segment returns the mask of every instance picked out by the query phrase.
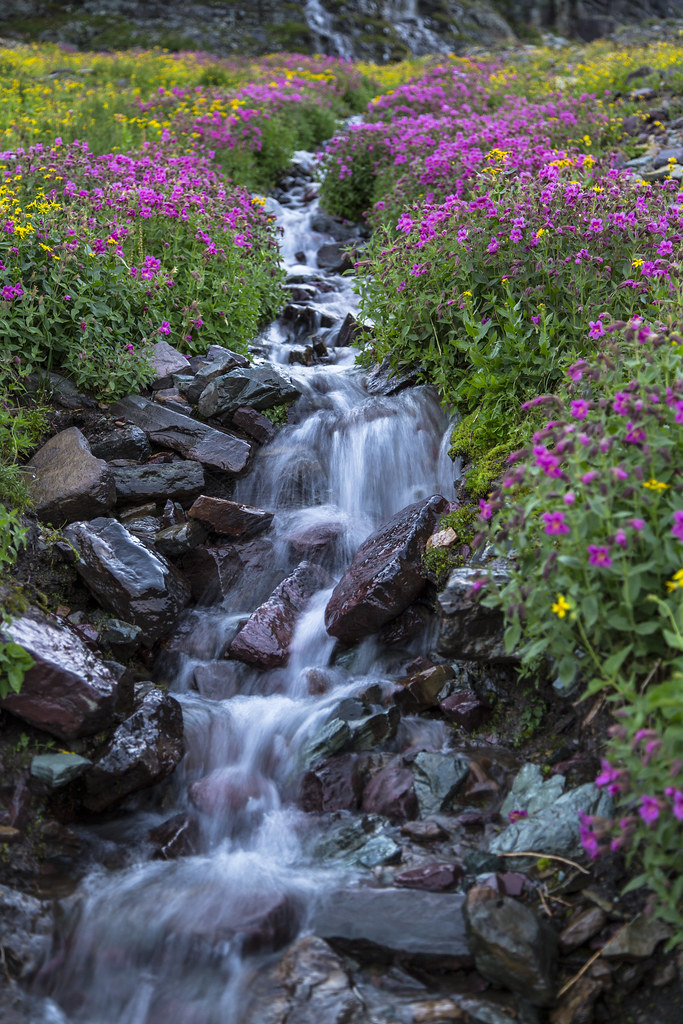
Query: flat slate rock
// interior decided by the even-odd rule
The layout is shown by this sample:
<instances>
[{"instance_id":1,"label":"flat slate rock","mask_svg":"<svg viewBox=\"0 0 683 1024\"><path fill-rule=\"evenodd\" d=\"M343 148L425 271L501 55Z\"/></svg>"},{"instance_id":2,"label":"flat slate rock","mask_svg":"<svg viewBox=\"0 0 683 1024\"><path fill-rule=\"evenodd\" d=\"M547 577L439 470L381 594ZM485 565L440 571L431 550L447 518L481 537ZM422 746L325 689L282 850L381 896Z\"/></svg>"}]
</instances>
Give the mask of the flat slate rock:
<instances>
[{"instance_id":1,"label":"flat slate rock","mask_svg":"<svg viewBox=\"0 0 683 1024\"><path fill-rule=\"evenodd\" d=\"M155 444L176 451L184 457L212 468L236 475L242 473L248 466L252 453L252 447L247 441L232 434L212 427L178 411L149 401L141 396L133 395L114 403L110 408L112 413L140 427Z\"/></svg>"},{"instance_id":2,"label":"flat slate rock","mask_svg":"<svg viewBox=\"0 0 683 1024\"><path fill-rule=\"evenodd\" d=\"M114 481L111 470L105 461L94 456L86 439L78 428L72 427L59 433L46 442L28 462L29 486L37 515L41 519L58 525L103 514L113 507L116 497Z\"/></svg>"},{"instance_id":3,"label":"flat slate rock","mask_svg":"<svg viewBox=\"0 0 683 1024\"><path fill-rule=\"evenodd\" d=\"M268 528L273 520L273 513L225 499L200 495L190 508L188 514L211 528L214 532L237 539L250 537Z\"/></svg>"},{"instance_id":4,"label":"flat slate rock","mask_svg":"<svg viewBox=\"0 0 683 1024\"><path fill-rule=\"evenodd\" d=\"M260 411L297 400L300 393L292 382L271 365L262 365L235 369L213 380L201 394L198 404L199 413L206 417L216 416L231 419L239 408L246 406Z\"/></svg>"},{"instance_id":5,"label":"flat slate rock","mask_svg":"<svg viewBox=\"0 0 683 1024\"><path fill-rule=\"evenodd\" d=\"M332 891L324 896L314 911L311 926L313 933L326 940L339 939L369 942L394 951L420 955L457 957L469 955L463 910L465 898L462 894L431 893L408 889L383 889L359 888Z\"/></svg>"},{"instance_id":6,"label":"flat slate rock","mask_svg":"<svg viewBox=\"0 0 683 1024\"><path fill-rule=\"evenodd\" d=\"M118 504L131 504L169 498L180 501L193 498L204 489L205 479L203 467L197 462L188 461L168 463L154 463L138 466L113 467L112 471Z\"/></svg>"},{"instance_id":7,"label":"flat slate rock","mask_svg":"<svg viewBox=\"0 0 683 1024\"><path fill-rule=\"evenodd\" d=\"M173 374L186 373L188 368L188 359L170 344L163 339L156 342L149 357L149 361L155 372L155 378L152 384L153 389L168 387L170 384Z\"/></svg>"}]
</instances>

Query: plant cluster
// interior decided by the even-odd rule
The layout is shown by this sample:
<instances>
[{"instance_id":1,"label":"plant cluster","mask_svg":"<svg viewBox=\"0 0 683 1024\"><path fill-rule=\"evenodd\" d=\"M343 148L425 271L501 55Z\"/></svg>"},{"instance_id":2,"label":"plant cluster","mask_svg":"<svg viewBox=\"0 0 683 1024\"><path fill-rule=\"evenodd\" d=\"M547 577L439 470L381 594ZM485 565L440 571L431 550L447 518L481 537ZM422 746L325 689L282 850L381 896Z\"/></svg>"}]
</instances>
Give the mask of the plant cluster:
<instances>
[{"instance_id":1,"label":"plant cluster","mask_svg":"<svg viewBox=\"0 0 683 1024\"><path fill-rule=\"evenodd\" d=\"M682 883L676 879L683 815L683 714L680 699L683 652L683 337L672 329L657 332L639 319L612 325L598 352L571 365L562 391L528 401L527 408L550 416L526 448L512 454L501 487L479 505L484 528L480 540L490 540L496 554L510 559L510 580L497 591L484 572L476 585L484 604L504 610L506 622L505 642L508 651L517 650L524 665L531 667L546 657L561 684L585 683L587 695L603 692L614 705L618 723L614 730L609 761L598 781L619 798L620 812L611 841L614 849L625 845L639 856L642 870L633 884L646 884L660 898L660 913L679 927L678 940L683 939ZM585 846L596 855L604 847L591 822L584 821Z\"/></svg>"}]
</instances>

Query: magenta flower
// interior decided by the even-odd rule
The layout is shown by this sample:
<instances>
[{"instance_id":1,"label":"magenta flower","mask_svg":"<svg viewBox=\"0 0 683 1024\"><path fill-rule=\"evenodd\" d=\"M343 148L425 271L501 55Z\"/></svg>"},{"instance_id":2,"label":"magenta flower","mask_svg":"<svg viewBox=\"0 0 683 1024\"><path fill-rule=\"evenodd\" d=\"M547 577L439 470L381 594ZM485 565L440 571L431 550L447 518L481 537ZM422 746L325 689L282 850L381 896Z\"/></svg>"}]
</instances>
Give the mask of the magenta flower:
<instances>
[{"instance_id":1,"label":"magenta flower","mask_svg":"<svg viewBox=\"0 0 683 1024\"><path fill-rule=\"evenodd\" d=\"M134 354L134 346L131 344L127 344L125 347L125 351L129 352L130 354Z\"/></svg>"},{"instance_id":2,"label":"magenta flower","mask_svg":"<svg viewBox=\"0 0 683 1024\"><path fill-rule=\"evenodd\" d=\"M596 321L590 321L589 324L590 328L589 332L589 337L594 339L598 339L606 334L605 330L601 322L598 320Z\"/></svg>"},{"instance_id":3,"label":"magenta flower","mask_svg":"<svg viewBox=\"0 0 683 1024\"><path fill-rule=\"evenodd\" d=\"M643 794L638 812L643 821L647 824L652 824L659 818L660 809L659 800L655 797L644 795Z\"/></svg>"},{"instance_id":4,"label":"magenta flower","mask_svg":"<svg viewBox=\"0 0 683 1024\"><path fill-rule=\"evenodd\" d=\"M605 546L589 545L587 549L589 556L589 563L594 566L601 567L609 567L612 563L609 548Z\"/></svg>"},{"instance_id":5,"label":"magenta flower","mask_svg":"<svg viewBox=\"0 0 683 1024\"><path fill-rule=\"evenodd\" d=\"M158 329L158 333L165 335L170 335L171 331L170 327L170 323L164 319Z\"/></svg>"},{"instance_id":6,"label":"magenta flower","mask_svg":"<svg viewBox=\"0 0 683 1024\"><path fill-rule=\"evenodd\" d=\"M592 470L582 475L581 479L584 484L589 484L599 477L598 471Z\"/></svg>"},{"instance_id":7,"label":"magenta flower","mask_svg":"<svg viewBox=\"0 0 683 1024\"><path fill-rule=\"evenodd\" d=\"M618 529L615 533L614 540L616 544L622 547L627 547L628 543L627 537L625 531L622 529Z\"/></svg>"},{"instance_id":8,"label":"magenta flower","mask_svg":"<svg viewBox=\"0 0 683 1024\"><path fill-rule=\"evenodd\" d=\"M664 794L672 800L672 811L677 820L683 821L683 790L677 789L673 787L667 787Z\"/></svg>"},{"instance_id":9,"label":"magenta flower","mask_svg":"<svg viewBox=\"0 0 683 1024\"><path fill-rule=\"evenodd\" d=\"M572 505L575 501L575 494L573 491L569 491L564 494L563 499L564 503L568 505Z\"/></svg>"},{"instance_id":10,"label":"magenta flower","mask_svg":"<svg viewBox=\"0 0 683 1024\"><path fill-rule=\"evenodd\" d=\"M479 518L486 520L490 519L492 515L493 509L492 504L482 499L479 502Z\"/></svg>"},{"instance_id":11,"label":"magenta flower","mask_svg":"<svg viewBox=\"0 0 683 1024\"><path fill-rule=\"evenodd\" d=\"M674 512L674 524L671 531L672 535L683 542L683 510L678 510Z\"/></svg>"},{"instance_id":12,"label":"magenta flower","mask_svg":"<svg viewBox=\"0 0 683 1024\"><path fill-rule=\"evenodd\" d=\"M508 813L508 819L510 823L514 823L520 820L528 818L528 811L524 809L514 809Z\"/></svg>"},{"instance_id":13,"label":"magenta flower","mask_svg":"<svg viewBox=\"0 0 683 1024\"><path fill-rule=\"evenodd\" d=\"M555 512L547 512L543 514L541 518L545 524L545 532L549 535L553 535L566 534L570 532L569 526L564 520L565 513L560 510Z\"/></svg>"},{"instance_id":14,"label":"magenta flower","mask_svg":"<svg viewBox=\"0 0 683 1024\"><path fill-rule=\"evenodd\" d=\"M493 254L497 252L499 248L499 244L497 238L492 238L489 243L487 247L487 251L491 254Z\"/></svg>"},{"instance_id":15,"label":"magenta flower","mask_svg":"<svg viewBox=\"0 0 683 1024\"><path fill-rule=\"evenodd\" d=\"M584 420L588 414L590 406L588 402L582 399L578 399L571 402L570 410L573 417L579 420Z\"/></svg>"},{"instance_id":16,"label":"magenta flower","mask_svg":"<svg viewBox=\"0 0 683 1024\"><path fill-rule=\"evenodd\" d=\"M632 518L628 521L632 528L639 532L643 530L646 524L644 520L639 518Z\"/></svg>"}]
</instances>

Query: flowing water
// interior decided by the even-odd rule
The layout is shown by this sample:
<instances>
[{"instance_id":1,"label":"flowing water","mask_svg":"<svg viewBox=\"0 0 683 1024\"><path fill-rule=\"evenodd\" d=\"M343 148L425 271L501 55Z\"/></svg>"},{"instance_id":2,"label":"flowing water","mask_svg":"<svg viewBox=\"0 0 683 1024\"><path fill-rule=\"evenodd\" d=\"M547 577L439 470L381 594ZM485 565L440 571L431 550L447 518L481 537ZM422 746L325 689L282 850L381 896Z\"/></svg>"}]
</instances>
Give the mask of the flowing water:
<instances>
[{"instance_id":1,"label":"flowing water","mask_svg":"<svg viewBox=\"0 0 683 1024\"><path fill-rule=\"evenodd\" d=\"M42 1022L54 1024L242 1024L246 997L268 950L304 928L318 894L348 878L350 870L315 856L319 820L298 810L295 799L304 746L329 717L339 701L372 685L390 686L396 658L368 639L350 656L333 662L334 643L324 629L324 610L332 588L361 542L381 523L411 502L435 493L453 496L453 468L446 454L447 422L433 392L420 386L389 397L369 396L351 350L332 346L342 318L357 307L350 279L314 270L316 249L331 238L311 231L308 224L318 205L300 185L281 204L268 200L283 229L282 255L293 282L323 281L326 291L310 293L316 322L336 323L323 331L330 353L324 366L289 366L289 354L298 342L285 320L272 325L258 341L258 350L287 367L302 393L286 425L258 455L252 472L237 484L236 499L275 512L270 553L260 574L247 572L220 605L186 613L191 642L173 662L171 688L183 709L186 756L169 783L130 802L115 818L86 831L96 865L64 908L63 941L40 978ZM288 666L266 672L220 658L241 622L301 560L301 547L321 537L320 557L331 583L313 596L298 620ZM149 828L183 813L199 821L194 854L168 861L152 859ZM194 688L194 682L218 663L233 673L223 699ZM430 637L414 642L414 654L427 649Z\"/></svg>"}]
</instances>

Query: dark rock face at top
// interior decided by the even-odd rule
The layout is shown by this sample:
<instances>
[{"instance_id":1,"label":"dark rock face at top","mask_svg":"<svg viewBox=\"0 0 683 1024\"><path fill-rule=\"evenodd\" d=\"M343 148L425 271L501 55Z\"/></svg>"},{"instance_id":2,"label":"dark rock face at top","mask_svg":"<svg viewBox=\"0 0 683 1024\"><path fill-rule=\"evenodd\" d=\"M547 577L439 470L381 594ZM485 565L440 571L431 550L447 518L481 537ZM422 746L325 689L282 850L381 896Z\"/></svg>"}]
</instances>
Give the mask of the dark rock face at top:
<instances>
[{"instance_id":1,"label":"dark rock face at top","mask_svg":"<svg viewBox=\"0 0 683 1024\"><path fill-rule=\"evenodd\" d=\"M421 557L428 538L434 531L439 517L448 507L448 502L439 494L405 507L365 541L335 588L325 611L325 624L329 633L346 643L352 643L371 634L405 610L418 596L425 586L425 580L421 574Z\"/></svg>"}]
</instances>

